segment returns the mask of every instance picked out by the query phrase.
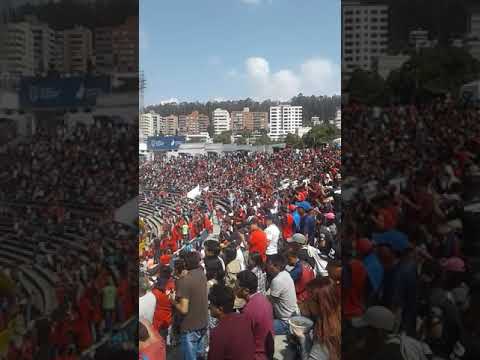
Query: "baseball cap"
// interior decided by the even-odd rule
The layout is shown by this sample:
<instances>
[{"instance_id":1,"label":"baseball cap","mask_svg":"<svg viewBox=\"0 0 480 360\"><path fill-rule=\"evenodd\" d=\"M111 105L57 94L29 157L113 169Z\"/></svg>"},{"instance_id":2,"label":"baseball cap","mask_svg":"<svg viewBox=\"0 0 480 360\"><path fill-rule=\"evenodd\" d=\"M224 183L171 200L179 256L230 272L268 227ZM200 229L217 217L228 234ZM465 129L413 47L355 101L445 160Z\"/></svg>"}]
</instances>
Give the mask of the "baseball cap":
<instances>
[{"instance_id":1,"label":"baseball cap","mask_svg":"<svg viewBox=\"0 0 480 360\"><path fill-rule=\"evenodd\" d=\"M312 207L310 203L306 201L303 201L296 203L297 206L305 210L306 211L308 211L312 209Z\"/></svg>"},{"instance_id":2,"label":"baseball cap","mask_svg":"<svg viewBox=\"0 0 480 360\"><path fill-rule=\"evenodd\" d=\"M292 242L294 242L300 244L306 244L306 238L303 234L299 233L297 233L292 236Z\"/></svg>"},{"instance_id":3,"label":"baseball cap","mask_svg":"<svg viewBox=\"0 0 480 360\"><path fill-rule=\"evenodd\" d=\"M335 218L335 214L331 212L325 214L325 218L328 220L334 220Z\"/></svg>"},{"instance_id":4,"label":"baseball cap","mask_svg":"<svg viewBox=\"0 0 480 360\"><path fill-rule=\"evenodd\" d=\"M379 245L386 245L390 246L393 251L398 252L402 252L412 247L408 240L408 237L403 233L399 231L393 230L380 234L373 234L372 239Z\"/></svg>"},{"instance_id":5,"label":"baseball cap","mask_svg":"<svg viewBox=\"0 0 480 360\"><path fill-rule=\"evenodd\" d=\"M292 204L288 205L288 210L292 211L292 212L296 210L297 206Z\"/></svg>"},{"instance_id":6,"label":"baseball cap","mask_svg":"<svg viewBox=\"0 0 480 360\"><path fill-rule=\"evenodd\" d=\"M352 325L357 328L366 327L371 327L377 329L381 329L389 331L393 331L395 323L395 319L394 315L390 310L385 307L381 306L373 306L369 307L361 318L352 319Z\"/></svg>"}]
</instances>

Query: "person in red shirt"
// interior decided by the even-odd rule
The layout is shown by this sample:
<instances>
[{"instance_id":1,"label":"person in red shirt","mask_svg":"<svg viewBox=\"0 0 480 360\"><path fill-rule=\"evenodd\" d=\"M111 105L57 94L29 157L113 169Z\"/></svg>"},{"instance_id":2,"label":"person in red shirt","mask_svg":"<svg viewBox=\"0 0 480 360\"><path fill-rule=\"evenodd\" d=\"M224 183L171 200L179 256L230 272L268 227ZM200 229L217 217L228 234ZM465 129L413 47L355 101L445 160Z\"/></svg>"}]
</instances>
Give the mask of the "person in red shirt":
<instances>
[{"instance_id":1,"label":"person in red shirt","mask_svg":"<svg viewBox=\"0 0 480 360\"><path fill-rule=\"evenodd\" d=\"M76 311L72 316L71 328L79 350L84 351L93 344L93 338L91 332L90 324L88 320L84 318Z\"/></svg>"},{"instance_id":2,"label":"person in red shirt","mask_svg":"<svg viewBox=\"0 0 480 360\"><path fill-rule=\"evenodd\" d=\"M290 241L294 233L294 220L293 215L287 210L289 209L284 209L283 212L282 233L283 239L288 242Z\"/></svg>"},{"instance_id":3,"label":"person in red shirt","mask_svg":"<svg viewBox=\"0 0 480 360\"><path fill-rule=\"evenodd\" d=\"M118 317L120 321L126 321L129 317L133 315L134 310L133 309L133 304L132 297L130 291L130 286L128 276L128 272L124 269L120 278L117 291L118 293L118 298L120 306L119 305L118 312L119 312Z\"/></svg>"},{"instance_id":4,"label":"person in red shirt","mask_svg":"<svg viewBox=\"0 0 480 360\"><path fill-rule=\"evenodd\" d=\"M344 282L342 290L343 302L343 318L350 320L362 316L365 310L365 298L368 275L364 265L361 260L352 258L347 263L345 276L348 276L348 281Z\"/></svg>"},{"instance_id":5,"label":"person in red shirt","mask_svg":"<svg viewBox=\"0 0 480 360\"><path fill-rule=\"evenodd\" d=\"M80 297L78 301L78 309L80 316L88 322L93 321L93 306L89 295L89 291L86 289Z\"/></svg>"},{"instance_id":6,"label":"person in red shirt","mask_svg":"<svg viewBox=\"0 0 480 360\"><path fill-rule=\"evenodd\" d=\"M160 257L160 264L164 266L168 266L170 263L172 255L171 256L172 251L169 249L165 250L164 250L160 253L162 254Z\"/></svg>"},{"instance_id":7,"label":"person in red shirt","mask_svg":"<svg viewBox=\"0 0 480 360\"><path fill-rule=\"evenodd\" d=\"M218 324L211 332L208 357L208 360L250 360L255 359L256 346L252 326L252 320L244 314L239 314L234 311L235 296L232 289L222 285L214 285L210 290L209 298L211 315L219 320Z\"/></svg>"},{"instance_id":8,"label":"person in red shirt","mask_svg":"<svg viewBox=\"0 0 480 360\"><path fill-rule=\"evenodd\" d=\"M204 217L204 227L208 232L209 234L213 233L213 225L209 218L207 214L205 214Z\"/></svg>"},{"instance_id":9,"label":"person in red shirt","mask_svg":"<svg viewBox=\"0 0 480 360\"><path fill-rule=\"evenodd\" d=\"M155 296L156 300L156 304L153 321L153 326L165 339L167 334L169 326L172 324L172 308L171 303L169 298L169 294L172 290L171 270L167 265L161 268L161 273L157 282L152 292Z\"/></svg>"},{"instance_id":10,"label":"person in red shirt","mask_svg":"<svg viewBox=\"0 0 480 360\"><path fill-rule=\"evenodd\" d=\"M264 231L262 231L258 225L258 220L254 219L251 224L250 228L249 247L249 253L258 252L262 258L263 261L266 262L266 251L268 243L267 237Z\"/></svg>"},{"instance_id":11,"label":"person in red shirt","mask_svg":"<svg viewBox=\"0 0 480 360\"><path fill-rule=\"evenodd\" d=\"M166 348L164 339L159 334L153 327L149 322L144 319L140 319L139 324L138 336L139 338L139 359L142 359L144 355L149 360L166 360Z\"/></svg>"}]
</instances>

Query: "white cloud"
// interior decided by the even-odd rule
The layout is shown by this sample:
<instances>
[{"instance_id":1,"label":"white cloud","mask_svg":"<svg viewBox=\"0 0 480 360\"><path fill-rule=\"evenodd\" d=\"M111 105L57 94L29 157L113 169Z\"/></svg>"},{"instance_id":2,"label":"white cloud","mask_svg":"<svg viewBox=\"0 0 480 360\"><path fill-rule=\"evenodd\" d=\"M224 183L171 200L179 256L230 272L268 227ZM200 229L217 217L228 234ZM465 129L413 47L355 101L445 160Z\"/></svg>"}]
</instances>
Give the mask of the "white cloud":
<instances>
[{"instance_id":1,"label":"white cloud","mask_svg":"<svg viewBox=\"0 0 480 360\"><path fill-rule=\"evenodd\" d=\"M251 57L246 60L245 64L247 81L254 97L262 100L269 98L273 100L287 100L301 92L306 95L331 95L340 93L340 67L327 59L321 58L314 58L306 60L297 71L289 69L285 69L275 72L271 72L269 62L265 59L261 57Z\"/></svg>"},{"instance_id":2,"label":"white cloud","mask_svg":"<svg viewBox=\"0 0 480 360\"><path fill-rule=\"evenodd\" d=\"M174 103L180 103L180 101L176 98L171 98L169 99L160 101L161 106L162 105Z\"/></svg>"},{"instance_id":3,"label":"white cloud","mask_svg":"<svg viewBox=\"0 0 480 360\"><path fill-rule=\"evenodd\" d=\"M326 59L320 58L314 58L308 60L301 65L301 77L303 81L303 90L305 93L320 94L340 94L340 86L341 82L340 78L341 74L341 70L339 66Z\"/></svg>"}]
</instances>

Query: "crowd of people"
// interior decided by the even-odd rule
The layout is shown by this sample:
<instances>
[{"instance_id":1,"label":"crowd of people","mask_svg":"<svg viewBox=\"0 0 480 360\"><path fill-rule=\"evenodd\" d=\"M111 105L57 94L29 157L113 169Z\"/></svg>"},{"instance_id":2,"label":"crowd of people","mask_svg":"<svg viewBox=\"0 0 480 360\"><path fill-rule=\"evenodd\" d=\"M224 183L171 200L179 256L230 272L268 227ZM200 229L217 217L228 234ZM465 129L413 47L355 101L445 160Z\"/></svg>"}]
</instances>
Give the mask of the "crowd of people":
<instances>
[{"instance_id":1,"label":"crowd of people","mask_svg":"<svg viewBox=\"0 0 480 360\"><path fill-rule=\"evenodd\" d=\"M8 325L10 340L7 351L3 356L6 360L21 359L70 360L108 357L117 348L136 349L136 341L134 337L120 339L120 326L137 315L137 296L131 292L137 285L137 259L128 256L137 252L138 231L135 225L120 224L114 221L113 210L138 194L137 129L126 124L97 120L92 125L63 123L47 127L38 127L32 138L22 139L2 149L1 160L0 191L2 228L1 239L17 242L20 255L25 248L33 254L27 258L21 257L14 268L5 265L3 271L16 284L15 298L11 307ZM26 282L35 282L37 277L45 281L26 288L23 267L35 275ZM104 344L98 351L88 351L96 345Z\"/></svg>"},{"instance_id":2,"label":"crowd of people","mask_svg":"<svg viewBox=\"0 0 480 360\"><path fill-rule=\"evenodd\" d=\"M350 189L351 199L343 198L342 245L343 252L342 301L342 342L344 359L442 359L471 360L480 358L478 317L479 311L480 279L475 260L480 255L463 251L474 239L464 237L462 217L465 202L469 202L467 185L469 176L478 170L479 160L480 130L477 110L460 106L453 102L439 100L427 105L369 108L357 105L345 106L342 113L343 130L342 175L344 179L344 194Z\"/></svg>"},{"instance_id":3,"label":"crowd of people","mask_svg":"<svg viewBox=\"0 0 480 360\"><path fill-rule=\"evenodd\" d=\"M339 359L341 354L340 281L341 274L339 241L337 227L340 217L335 201L335 192L340 186L340 149L327 148L295 150L288 148L275 153L236 153L215 157L198 155L194 156L162 157L144 164L140 171L141 207L150 208L149 214L141 223L140 259L141 263L139 307L139 350L144 359L164 359L167 352L173 360L175 354L184 359L271 359L278 348L278 337L288 337L291 358L314 359ZM198 186L201 190L198 197L190 199L187 195Z\"/></svg>"},{"instance_id":4,"label":"crowd of people","mask_svg":"<svg viewBox=\"0 0 480 360\"><path fill-rule=\"evenodd\" d=\"M34 135L26 141L4 149L1 155L2 165L0 172L0 197L1 201L33 202L73 204L80 206L117 208L138 194L138 158L137 151L138 128L128 124L103 121L98 120L91 124L78 123L71 125L62 122L52 128L39 127Z\"/></svg>"}]
</instances>

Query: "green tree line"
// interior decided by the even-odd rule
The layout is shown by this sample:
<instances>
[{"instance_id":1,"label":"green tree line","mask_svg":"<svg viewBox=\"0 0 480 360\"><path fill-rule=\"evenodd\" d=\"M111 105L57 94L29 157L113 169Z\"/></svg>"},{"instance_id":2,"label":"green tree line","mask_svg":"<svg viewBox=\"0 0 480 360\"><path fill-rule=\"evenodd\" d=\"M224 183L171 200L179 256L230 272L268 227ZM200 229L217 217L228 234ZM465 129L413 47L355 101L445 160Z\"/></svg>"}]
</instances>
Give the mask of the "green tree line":
<instances>
[{"instance_id":1,"label":"green tree line","mask_svg":"<svg viewBox=\"0 0 480 360\"><path fill-rule=\"evenodd\" d=\"M167 116L172 114L177 115L191 114L194 110L207 115L211 118L214 110L220 108L230 111L242 111L245 107L249 108L251 112L269 112L270 107L278 105L279 101L267 100L260 102L249 98L241 100L230 100L215 102L211 101L205 102L187 102L152 105L146 108L147 111L152 110L163 116ZM305 126L310 125L312 116L318 116L323 120L330 120L335 118L336 112L340 107L341 103L340 96L306 96L299 94L291 99L288 103L295 106L303 106L303 117Z\"/></svg>"}]
</instances>

